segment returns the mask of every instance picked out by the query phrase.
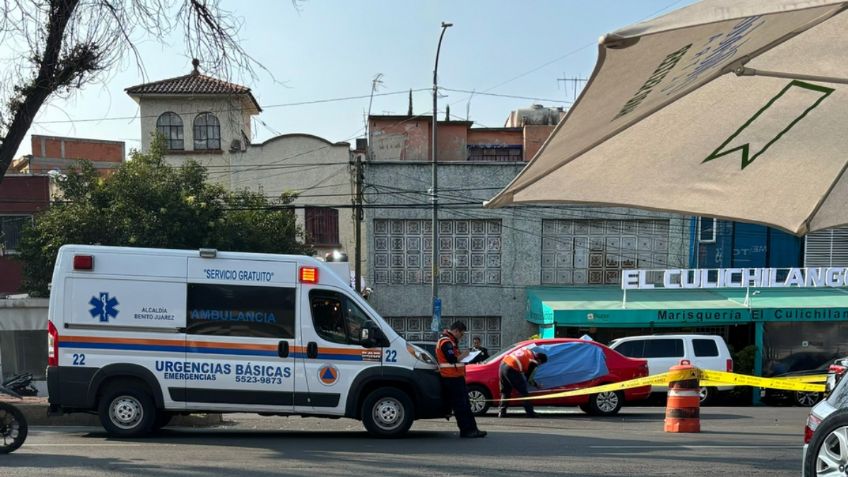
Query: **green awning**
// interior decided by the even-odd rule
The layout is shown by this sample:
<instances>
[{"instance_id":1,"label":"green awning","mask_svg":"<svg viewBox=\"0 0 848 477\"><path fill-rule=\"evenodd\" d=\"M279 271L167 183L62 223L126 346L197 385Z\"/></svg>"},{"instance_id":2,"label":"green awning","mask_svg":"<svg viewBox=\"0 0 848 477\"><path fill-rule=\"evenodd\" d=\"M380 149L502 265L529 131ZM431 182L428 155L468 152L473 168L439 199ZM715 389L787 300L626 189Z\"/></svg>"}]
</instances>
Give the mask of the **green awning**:
<instances>
[{"instance_id":1,"label":"green awning","mask_svg":"<svg viewBox=\"0 0 848 477\"><path fill-rule=\"evenodd\" d=\"M835 321L848 320L848 289L828 288L784 288L750 289L746 298L746 289L683 289L629 290L626 295L619 287L591 287L569 288L537 287L527 289L528 303L528 321L538 324L597 326L703 326L735 324L756 321Z\"/></svg>"}]
</instances>

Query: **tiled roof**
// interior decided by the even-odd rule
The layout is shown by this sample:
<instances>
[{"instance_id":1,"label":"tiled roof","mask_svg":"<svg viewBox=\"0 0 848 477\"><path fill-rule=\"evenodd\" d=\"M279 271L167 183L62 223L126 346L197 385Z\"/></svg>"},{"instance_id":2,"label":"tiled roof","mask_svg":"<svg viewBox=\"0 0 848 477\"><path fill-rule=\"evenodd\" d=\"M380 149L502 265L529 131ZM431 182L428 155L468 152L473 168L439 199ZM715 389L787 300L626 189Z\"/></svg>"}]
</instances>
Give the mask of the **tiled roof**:
<instances>
[{"instance_id":1,"label":"tiled roof","mask_svg":"<svg viewBox=\"0 0 848 477\"><path fill-rule=\"evenodd\" d=\"M194 72L190 74L134 86L124 89L130 96L139 95L248 95L258 110L261 111L261 107L253 96L250 88Z\"/></svg>"}]
</instances>

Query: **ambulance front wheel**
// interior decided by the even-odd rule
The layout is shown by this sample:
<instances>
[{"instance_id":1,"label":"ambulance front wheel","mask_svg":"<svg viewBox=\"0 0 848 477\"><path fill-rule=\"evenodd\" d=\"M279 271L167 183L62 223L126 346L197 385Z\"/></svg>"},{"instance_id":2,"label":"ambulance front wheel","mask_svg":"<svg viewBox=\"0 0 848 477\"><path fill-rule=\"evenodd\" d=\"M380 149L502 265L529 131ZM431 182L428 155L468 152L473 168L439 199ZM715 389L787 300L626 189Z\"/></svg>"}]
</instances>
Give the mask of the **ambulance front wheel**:
<instances>
[{"instance_id":1,"label":"ambulance front wheel","mask_svg":"<svg viewBox=\"0 0 848 477\"><path fill-rule=\"evenodd\" d=\"M153 399L146 390L117 383L106 389L101 398L98 405L98 413L104 429L111 435L122 437L134 437L149 434L156 420L156 409Z\"/></svg>"},{"instance_id":2,"label":"ambulance front wheel","mask_svg":"<svg viewBox=\"0 0 848 477\"><path fill-rule=\"evenodd\" d=\"M404 392L398 389L385 387L374 390L364 400L361 414L363 424L367 431L376 437L395 437L406 433L412 425L414 414L413 404L409 396Z\"/></svg>"}]
</instances>

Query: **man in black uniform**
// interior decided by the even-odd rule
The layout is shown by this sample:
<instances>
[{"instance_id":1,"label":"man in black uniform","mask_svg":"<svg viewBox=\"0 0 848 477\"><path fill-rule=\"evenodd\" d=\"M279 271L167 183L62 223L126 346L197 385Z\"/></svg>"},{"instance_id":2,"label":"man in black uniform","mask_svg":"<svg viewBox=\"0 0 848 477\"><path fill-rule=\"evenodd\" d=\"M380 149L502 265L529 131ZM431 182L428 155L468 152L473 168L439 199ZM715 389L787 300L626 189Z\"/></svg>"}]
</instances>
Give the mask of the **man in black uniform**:
<instances>
[{"instance_id":1,"label":"man in black uniform","mask_svg":"<svg viewBox=\"0 0 848 477\"><path fill-rule=\"evenodd\" d=\"M489 354L487 349L481 345L481 341L480 337L476 336L472 339L472 344L471 351L479 351L480 353L471 360L470 364L475 364L480 363L484 361L489 358Z\"/></svg>"},{"instance_id":2,"label":"man in black uniform","mask_svg":"<svg viewBox=\"0 0 848 477\"><path fill-rule=\"evenodd\" d=\"M436 353L443 389L453 411L462 438L481 438L487 435L486 431L481 431L477 428L476 421L471 411L468 396L465 380L465 363L460 362L468 353L460 353L458 344L467 329L464 323L457 321L451 325L450 329L444 331L437 344Z\"/></svg>"}]
</instances>

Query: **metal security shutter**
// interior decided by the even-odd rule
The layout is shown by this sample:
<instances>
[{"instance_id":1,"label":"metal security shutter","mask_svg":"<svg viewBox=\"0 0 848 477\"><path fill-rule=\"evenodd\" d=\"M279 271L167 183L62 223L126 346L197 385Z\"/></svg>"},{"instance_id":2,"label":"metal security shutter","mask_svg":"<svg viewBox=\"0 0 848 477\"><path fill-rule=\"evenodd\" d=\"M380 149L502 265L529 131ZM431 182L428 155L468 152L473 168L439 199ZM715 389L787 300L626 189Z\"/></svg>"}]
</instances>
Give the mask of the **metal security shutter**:
<instances>
[{"instance_id":1,"label":"metal security shutter","mask_svg":"<svg viewBox=\"0 0 848 477\"><path fill-rule=\"evenodd\" d=\"M810 233L805 238L805 249L804 264L808 267L848 266L848 227L839 227Z\"/></svg>"}]
</instances>

